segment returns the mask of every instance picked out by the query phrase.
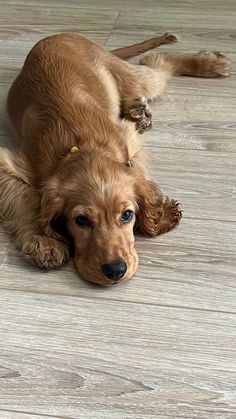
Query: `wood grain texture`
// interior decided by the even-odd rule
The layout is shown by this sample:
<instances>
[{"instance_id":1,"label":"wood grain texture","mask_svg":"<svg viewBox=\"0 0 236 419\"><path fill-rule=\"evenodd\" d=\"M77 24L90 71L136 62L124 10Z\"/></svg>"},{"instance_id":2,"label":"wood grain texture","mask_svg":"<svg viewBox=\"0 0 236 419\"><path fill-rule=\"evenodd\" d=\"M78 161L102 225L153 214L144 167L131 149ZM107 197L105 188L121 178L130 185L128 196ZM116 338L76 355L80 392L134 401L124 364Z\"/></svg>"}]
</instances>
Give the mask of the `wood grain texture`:
<instances>
[{"instance_id":1,"label":"wood grain texture","mask_svg":"<svg viewBox=\"0 0 236 419\"><path fill-rule=\"evenodd\" d=\"M89 2L86 0L71 0L67 2L67 8L82 8L99 10L101 9L118 10L122 11L125 10L130 12L135 11L154 11L157 13L160 11L174 13L172 14L187 12L202 12L202 14L209 14L218 16L226 11L233 14L235 4L234 0L226 0L223 5L221 0L209 0L206 4L205 0L199 0L196 2L192 0L183 0L179 1L165 0L165 2L158 0L146 0L144 5L143 0L113 0L109 2L106 0L90 0ZM41 7L47 6L52 5L50 6L64 7L65 3L64 0L40 0ZM35 5L35 0L5 0L4 3L12 6L19 5Z\"/></svg>"},{"instance_id":2,"label":"wood grain texture","mask_svg":"<svg viewBox=\"0 0 236 419\"><path fill-rule=\"evenodd\" d=\"M12 408L12 393L15 394L14 405L16 410L22 410L26 412L40 413L46 409L47 414L77 418L93 418L95 408L95 418L109 417L111 411L114 418L123 417L137 418L150 417L217 417L233 417L233 407L235 400L235 369L232 369L232 361L236 355L232 340L234 336L235 317L231 314L202 312L198 310L170 309L168 307L148 306L129 303L98 300L39 295L5 291L1 293L0 303L1 317L8 334L1 346L1 374L4 379L1 388L1 407L6 410ZM16 343L20 338L20 344L16 349ZM182 404L182 414L178 411ZM193 415L192 408L193 403L195 411Z\"/></svg>"},{"instance_id":3,"label":"wood grain texture","mask_svg":"<svg viewBox=\"0 0 236 419\"><path fill-rule=\"evenodd\" d=\"M110 36L107 42L114 45L119 42L130 42L130 36L139 40L141 35L148 37L158 33L164 33L167 31L176 33L181 43L177 43L174 47L176 49L182 48L211 49L221 49L225 52L234 52L235 37L236 33L235 24L235 15L225 9L220 13L204 12L201 16L201 20L198 13L183 10L174 14L172 11L162 11L157 8L156 14L151 11L141 11L135 14L135 20L132 11L122 11Z\"/></svg>"},{"instance_id":4,"label":"wood grain texture","mask_svg":"<svg viewBox=\"0 0 236 419\"><path fill-rule=\"evenodd\" d=\"M30 265L21 259L8 233L0 226L0 418L5 419L94 419L167 419L234 419L236 415L236 289L236 211L236 75L226 79L210 80L186 78L173 78L166 95L152 106L154 122L153 130L141 136L144 146L150 154L150 169L152 178L160 183L165 193L179 200L184 206L184 218L178 229L156 239L136 238L140 261L139 271L133 280L111 289L96 287L81 280L75 271L72 262L59 271L45 272ZM181 42L161 49L193 51L205 48L225 51L235 64L236 8L234 0L163 1L151 0L90 0L41 0L38 4L33 0L4 0L0 6L0 145L13 146L14 139L7 126L4 110L6 96L10 85L19 71L30 48L42 37L62 31L78 31L110 49L143 40L156 34L172 31L179 36Z\"/></svg>"},{"instance_id":5,"label":"wood grain texture","mask_svg":"<svg viewBox=\"0 0 236 419\"><path fill-rule=\"evenodd\" d=\"M54 419L57 417L55 416L43 415L23 412L18 412L14 410L5 410L1 409L0 412L0 418L3 419L46 419ZM60 416L60 419L63 419L63 416Z\"/></svg>"},{"instance_id":6,"label":"wood grain texture","mask_svg":"<svg viewBox=\"0 0 236 419\"><path fill-rule=\"evenodd\" d=\"M7 4L1 4L1 9L0 22L1 26L4 25L4 30L8 26L14 30L14 25L24 26L27 32L27 25L45 27L55 25L65 26L69 25L75 27L77 24L77 31L94 31L98 28L99 32L112 29L114 23L118 15L118 12L107 10L87 10L79 8L55 7L56 1L52 7L46 6L43 7L35 4L29 6L24 4L20 5L15 4L11 7ZM12 33L10 29L8 33Z\"/></svg>"}]
</instances>

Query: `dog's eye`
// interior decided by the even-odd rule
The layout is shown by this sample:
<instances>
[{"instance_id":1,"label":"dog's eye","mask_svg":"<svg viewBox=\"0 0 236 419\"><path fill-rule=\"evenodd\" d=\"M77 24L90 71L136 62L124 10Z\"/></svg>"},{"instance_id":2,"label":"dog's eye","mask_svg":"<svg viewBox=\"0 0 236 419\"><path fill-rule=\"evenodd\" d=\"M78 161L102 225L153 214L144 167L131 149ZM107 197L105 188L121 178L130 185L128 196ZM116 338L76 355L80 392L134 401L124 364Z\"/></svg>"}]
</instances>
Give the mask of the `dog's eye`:
<instances>
[{"instance_id":1,"label":"dog's eye","mask_svg":"<svg viewBox=\"0 0 236 419\"><path fill-rule=\"evenodd\" d=\"M89 219L89 218L83 215L80 215L75 218L75 223L80 227L84 228L88 228L92 226L92 222Z\"/></svg>"},{"instance_id":2,"label":"dog's eye","mask_svg":"<svg viewBox=\"0 0 236 419\"><path fill-rule=\"evenodd\" d=\"M131 222L131 221L133 218L133 211L129 210L127 210L123 212L121 216L121 223L124 224Z\"/></svg>"}]
</instances>

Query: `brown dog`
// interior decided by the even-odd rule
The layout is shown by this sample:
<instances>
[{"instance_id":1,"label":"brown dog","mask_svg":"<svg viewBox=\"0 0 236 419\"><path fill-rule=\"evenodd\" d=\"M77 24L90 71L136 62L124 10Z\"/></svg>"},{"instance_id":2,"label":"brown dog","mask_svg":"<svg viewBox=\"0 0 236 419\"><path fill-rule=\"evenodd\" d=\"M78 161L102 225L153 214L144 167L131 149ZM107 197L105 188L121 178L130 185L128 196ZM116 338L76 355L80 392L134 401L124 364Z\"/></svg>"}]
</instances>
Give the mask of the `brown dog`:
<instances>
[{"instance_id":1,"label":"brown dog","mask_svg":"<svg viewBox=\"0 0 236 419\"><path fill-rule=\"evenodd\" d=\"M15 233L17 243L24 257L47 269L60 267L69 257L70 236L74 244L74 257L75 265L81 276L90 281L104 285L110 285L131 278L137 270L138 259L134 244L134 226L147 236L154 236L167 232L177 226L182 215L178 203L163 196L158 185L148 180L145 165L145 161L137 131L141 131L151 128L151 115L148 102L162 93L171 74L208 77L227 76L230 71L230 61L219 53L202 52L195 54L154 53L141 60L141 65L133 65L121 60L133 56L164 43L174 42L176 38L169 34L129 47L110 52L77 34L60 34L42 40L30 51L20 74L10 89L7 106L10 120L20 139L23 149L23 153L14 153L2 148L0 152L0 214L11 231Z\"/></svg>"}]
</instances>

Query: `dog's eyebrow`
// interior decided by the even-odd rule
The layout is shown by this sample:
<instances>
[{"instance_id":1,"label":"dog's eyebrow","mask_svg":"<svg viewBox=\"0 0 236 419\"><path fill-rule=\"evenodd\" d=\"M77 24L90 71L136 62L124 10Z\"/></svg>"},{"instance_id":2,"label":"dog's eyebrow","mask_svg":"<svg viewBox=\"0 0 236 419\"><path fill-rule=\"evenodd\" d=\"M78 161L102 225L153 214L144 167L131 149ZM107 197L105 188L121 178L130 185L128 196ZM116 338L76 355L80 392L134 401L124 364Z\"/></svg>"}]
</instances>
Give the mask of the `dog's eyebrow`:
<instances>
[{"instance_id":1,"label":"dog's eyebrow","mask_svg":"<svg viewBox=\"0 0 236 419\"><path fill-rule=\"evenodd\" d=\"M119 202L116 208L117 212L118 213L119 213L126 210L134 210L134 206L132 202L128 201L122 201L124 202Z\"/></svg>"}]
</instances>

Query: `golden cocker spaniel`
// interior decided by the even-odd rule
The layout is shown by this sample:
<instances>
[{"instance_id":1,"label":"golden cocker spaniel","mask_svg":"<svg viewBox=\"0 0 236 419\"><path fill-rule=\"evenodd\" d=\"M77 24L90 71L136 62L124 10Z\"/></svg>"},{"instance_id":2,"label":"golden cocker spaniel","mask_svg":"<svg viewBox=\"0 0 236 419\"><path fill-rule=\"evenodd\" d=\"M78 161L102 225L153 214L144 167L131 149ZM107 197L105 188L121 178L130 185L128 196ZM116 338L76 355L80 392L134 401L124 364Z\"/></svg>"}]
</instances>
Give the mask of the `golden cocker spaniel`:
<instances>
[{"instance_id":1,"label":"golden cocker spaniel","mask_svg":"<svg viewBox=\"0 0 236 419\"><path fill-rule=\"evenodd\" d=\"M77 34L55 35L39 41L30 52L19 75L10 89L7 104L8 115L22 145L20 153L0 148L0 215L6 225L14 235L23 256L43 268L51 269L60 267L67 261L73 246L75 266L82 277L92 282L108 286L131 278L137 270L138 258L135 248L134 227L147 236L154 236L167 232L177 226L181 218L181 210L177 201L163 196L158 185L148 179L145 158L138 133L151 128L152 123L149 103L163 92L168 81L172 75L181 75L207 77L228 76L230 72L230 61L220 53L202 52L194 54L159 53L155 52L143 58L139 65L127 64L126 59L158 46L177 41L173 35L167 34L135 45L110 52Z\"/></svg>"}]
</instances>

